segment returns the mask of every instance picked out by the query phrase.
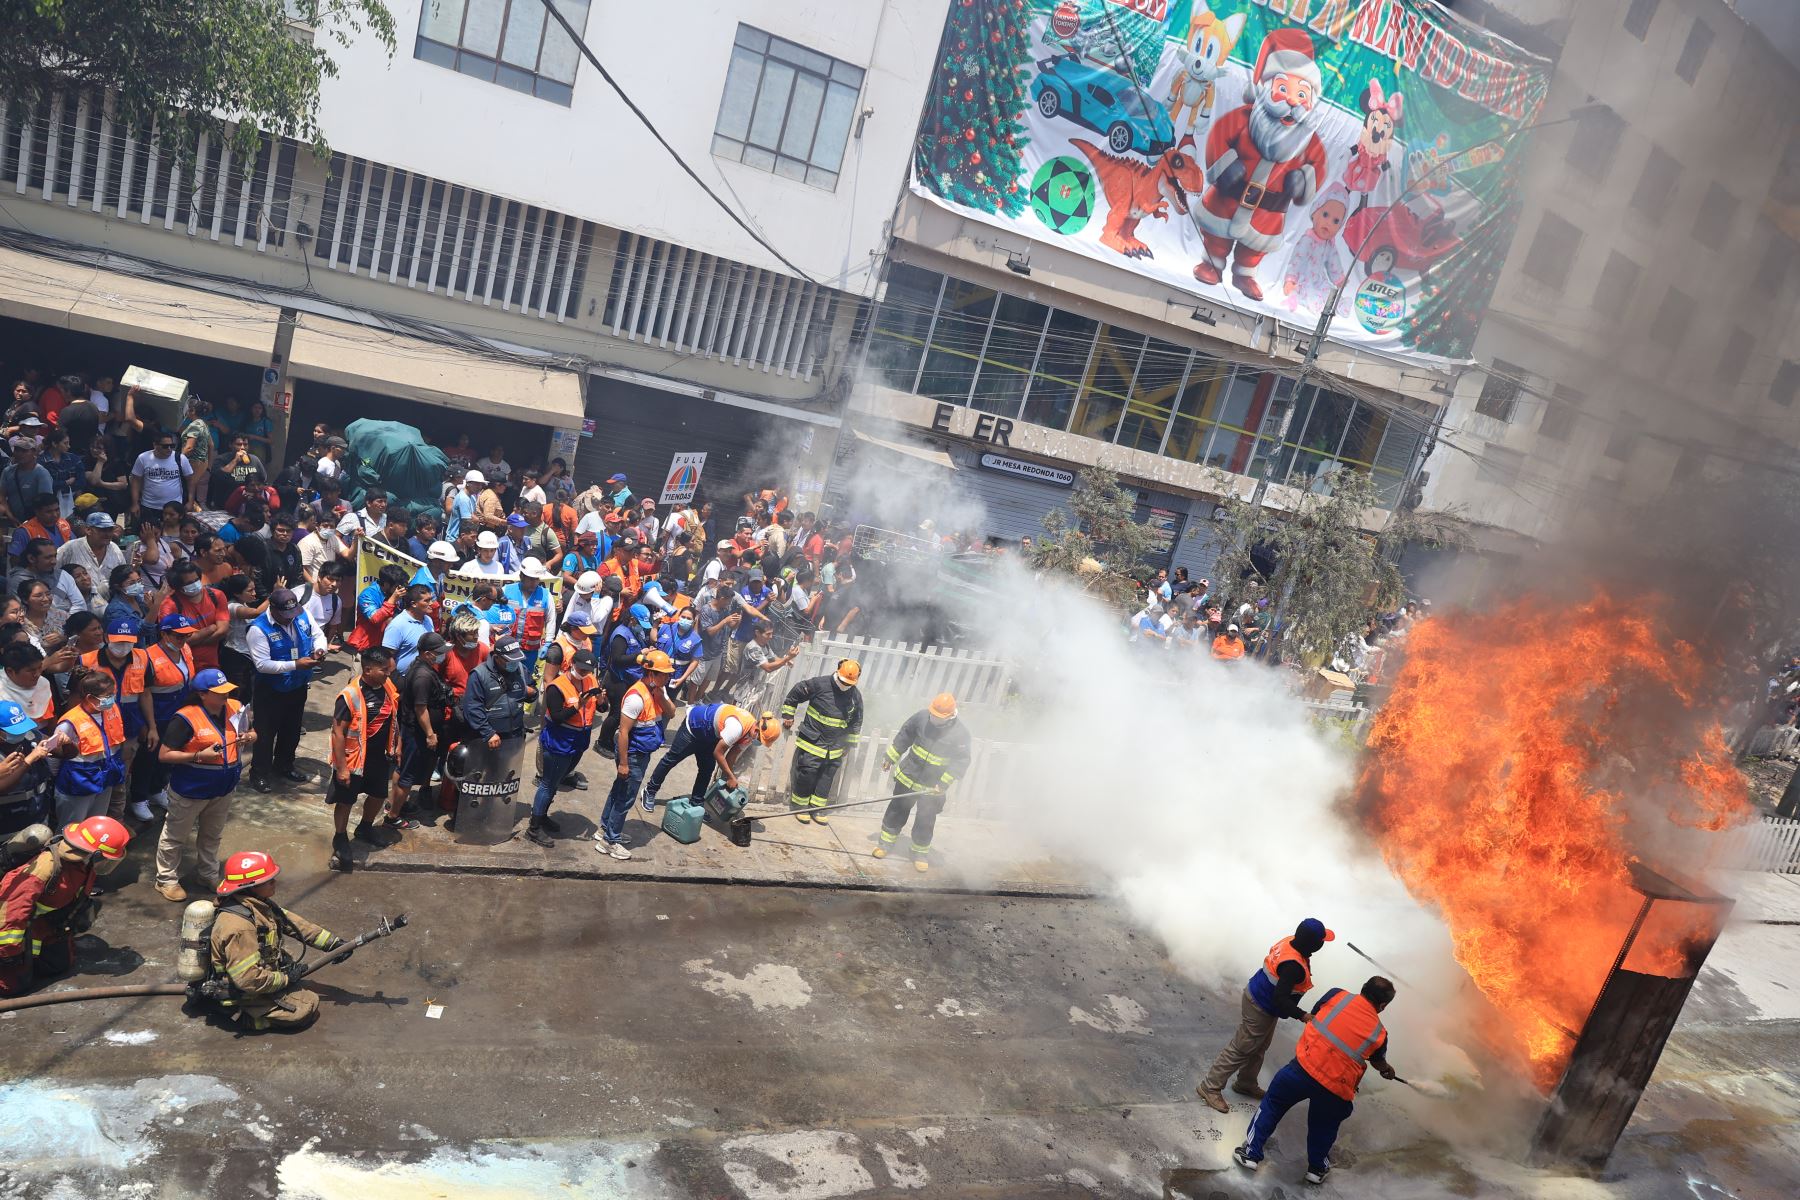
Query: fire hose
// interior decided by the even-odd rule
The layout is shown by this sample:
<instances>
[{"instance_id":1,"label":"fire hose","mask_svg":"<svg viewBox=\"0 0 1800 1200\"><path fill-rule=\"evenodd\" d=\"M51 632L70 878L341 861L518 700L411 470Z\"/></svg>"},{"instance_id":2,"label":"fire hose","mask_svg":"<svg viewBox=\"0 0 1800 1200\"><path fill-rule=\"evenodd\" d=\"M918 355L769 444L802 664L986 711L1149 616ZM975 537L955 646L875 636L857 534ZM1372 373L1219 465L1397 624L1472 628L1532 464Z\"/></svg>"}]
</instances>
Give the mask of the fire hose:
<instances>
[{"instance_id":1,"label":"fire hose","mask_svg":"<svg viewBox=\"0 0 1800 1200\"><path fill-rule=\"evenodd\" d=\"M69 990L34 994L0 1002L0 1013L58 1004L94 1000L157 996L187 996L195 994L197 985L178 983L161 983ZM376 927L347 942L318 960L298 966L289 973L290 982L295 982L332 963L339 961L361 946L391 935L407 924L408 915L401 913L392 918L383 918Z\"/></svg>"},{"instance_id":2,"label":"fire hose","mask_svg":"<svg viewBox=\"0 0 1800 1200\"><path fill-rule=\"evenodd\" d=\"M866 800L843 802L828 805L803 808L791 808L785 811L761 815L739 815L733 818L730 831L731 840L738 846L750 845L751 826L753 821L805 816L809 818L818 813L839 809L887 802L891 800L943 794L935 789L922 789L914 791L898 793Z\"/></svg>"}]
</instances>

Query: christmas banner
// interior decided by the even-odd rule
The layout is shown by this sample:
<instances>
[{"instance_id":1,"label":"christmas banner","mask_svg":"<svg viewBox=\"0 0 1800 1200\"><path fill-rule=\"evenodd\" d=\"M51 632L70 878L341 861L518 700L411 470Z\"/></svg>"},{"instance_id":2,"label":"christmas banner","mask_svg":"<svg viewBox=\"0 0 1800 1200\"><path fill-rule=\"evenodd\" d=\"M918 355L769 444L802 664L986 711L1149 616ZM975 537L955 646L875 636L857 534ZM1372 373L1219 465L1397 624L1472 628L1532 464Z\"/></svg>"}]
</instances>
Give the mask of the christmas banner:
<instances>
[{"instance_id":1,"label":"christmas banner","mask_svg":"<svg viewBox=\"0 0 1800 1200\"><path fill-rule=\"evenodd\" d=\"M1551 64L1453 16L1431 0L953 0L915 155L912 189L957 212L1136 271L1202 299L1312 329L1329 308L1331 339L1422 360L1466 360L1515 230L1520 162L1549 86Z\"/></svg>"}]
</instances>

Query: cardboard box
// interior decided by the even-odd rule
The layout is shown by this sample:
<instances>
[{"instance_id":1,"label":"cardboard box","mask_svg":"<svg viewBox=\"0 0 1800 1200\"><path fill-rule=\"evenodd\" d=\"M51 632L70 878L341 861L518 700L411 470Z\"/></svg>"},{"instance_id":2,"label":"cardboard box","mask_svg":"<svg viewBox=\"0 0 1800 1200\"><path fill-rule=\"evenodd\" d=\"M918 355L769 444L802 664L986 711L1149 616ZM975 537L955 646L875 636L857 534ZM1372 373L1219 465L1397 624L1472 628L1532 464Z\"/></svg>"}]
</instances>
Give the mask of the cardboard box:
<instances>
[{"instance_id":1,"label":"cardboard box","mask_svg":"<svg viewBox=\"0 0 1800 1200\"><path fill-rule=\"evenodd\" d=\"M141 367L133 365L120 378L120 386L128 391L135 387L138 391L137 403L155 414L162 427L172 432L178 431L189 395L189 382Z\"/></svg>"}]
</instances>

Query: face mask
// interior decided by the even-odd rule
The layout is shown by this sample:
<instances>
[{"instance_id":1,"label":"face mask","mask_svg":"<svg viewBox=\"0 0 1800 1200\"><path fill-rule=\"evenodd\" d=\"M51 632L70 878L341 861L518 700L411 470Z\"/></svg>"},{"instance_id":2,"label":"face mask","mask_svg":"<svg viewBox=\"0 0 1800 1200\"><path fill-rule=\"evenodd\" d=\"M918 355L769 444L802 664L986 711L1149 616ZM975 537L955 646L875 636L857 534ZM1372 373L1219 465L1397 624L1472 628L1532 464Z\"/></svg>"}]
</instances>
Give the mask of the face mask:
<instances>
[{"instance_id":1,"label":"face mask","mask_svg":"<svg viewBox=\"0 0 1800 1200\"><path fill-rule=\"evenodd\" d=\"M185 596L192 597L200 596L203 592L205 586L203 581L199 579L182 586L182 591Z\"/></svg>"},{"instance_id":2,"label":"face mask","mask_svg":"<svg viewBox=\"0 0 1800 1200\"><path fill-rule=\"evenodd\" d=\"M147 593L146 585L142 582L136 582L128 585L124 590L126 595L130 598L140 600L144 599Z\"/></svg>"},{"instance_id":3,"label":"face mask","mask_svg":"<svg viewBox=\"0 0 1800 1200\"><path fill-rule=\"evenodd\" d=\"M690 620L679 620L677 624L678 631L684 635L692 632L694 627L694 622Z\"/></svg>"},{"instance_id":4,"label":"face mask","mask_svg":"<svg viewBox=\"0 0 1800 1200\"><path fill-rule=\"evenodd\" d=\"M458 642L459 649L468 650L472 650L476 648L478 644L478 639L464 639Z\"/></svg>"},{"instance_id":5,"label":"face mask","mask_svg":"<svg viewBox=\"0 0 1800 1200\"><path fill-rule=\"evenodd\" d=\"M114 708L117 702L116 696L108 696L96 701L96 707L98 711L105 712Z\"/></svg>"},{"instance_id":6,"label":"face mask","mask_svg":"<svg viewBox=\"0 0 1800 1200\"><path fill-rule=\"evenodd\" d=\"M122 660L129 656L133 647L127 643L117 643L109 642L107 646L107 653L111 658Z\"/></svg>"},{"instance_id":7,"label":"face mask","mask_svg":"<svg viewBox=\"0 0 1800 1200\"><path fill-rule=\"evenodd\" d=\"M852 685L839 680L834 675L834 686L839 690L848 691Z\"/></svg>"},{"instance_id":8,"label":"face mask","mask_svg":"<svg viewBox=\"0 0 1800 1200\"><path fill-rule=\"evenodd\" d=\"M422 655L429 664L436 665L442 663L446 656L446 652L432 652Z\"/></svg>"},{"instance_id":9,"label":"face mask","mask_svg":"<svg viewBox=\"0 0 1800 1200\"><path fill-rule=\"evenodd\" d=\"M931 725L935 727L942 727L950 723L955 718L947 717L941 717L930 713L928 718Z\"/></svg>"},{"instance_id":10,"label":"face mask","mask_svg":"<svg viewBox=\"0 0 1800 1200\"><path fill-rule=\"evenodd\" d=\"M593 678L593 671L588 669L576 668L573 672L575 678L585 683Z\"/></svg>"},{"instance_id":11,"label":"face mask","mask_svg":"<svg viewBox=\"0 0 1800 1200\"><path fill-rule=\"evenodd\" d=\"M28 743L31 739L31 734L25 734L17 735L9 733L0 733L0 739L9 745L19 745Z\"/></svg>"}]
</instances>

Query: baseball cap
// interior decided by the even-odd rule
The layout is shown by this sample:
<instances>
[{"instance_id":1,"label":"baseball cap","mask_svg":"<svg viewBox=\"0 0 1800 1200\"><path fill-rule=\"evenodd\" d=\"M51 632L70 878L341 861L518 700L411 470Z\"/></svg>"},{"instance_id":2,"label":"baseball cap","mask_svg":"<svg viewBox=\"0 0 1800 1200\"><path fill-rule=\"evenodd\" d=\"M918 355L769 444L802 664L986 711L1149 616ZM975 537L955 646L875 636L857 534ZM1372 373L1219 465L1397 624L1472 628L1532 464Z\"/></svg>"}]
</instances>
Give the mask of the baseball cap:
<instances>
[{"instance_id":1,"label":"baseball cap","mask_svg":"<svg viewBox=\"0 0 1800 1200\"><path fill-rule=\"evenodd\" d=\"M615 510L604 514L602 518L603 522L610 524L618 524L623 520L622 516Z\"/></svg>"},{"instance_id":2,"label":"baseball cap","mask_svg":"<svg viewBox=\"0 0 1800 1200\"><path fill-rule=\"evenodd\" d=\"M1241 632L1239 625L1232 623L1228 625L1228 632Z\"/></svg>"},{"instance_id":3,"label":"baseball cap","mask_svg":"<svg viewBox=\"0 0 1800 1200\"><path fill-rule=\"evenodd\" d=\"M18 703L7 701L0 701L0 729L9 734L20 736L35 732L38 726Z\"/></svg>"},{"instance_id":4,"label":"baseball cap","mask_svg":"<svg viewBox=\"0 0 1800 1200\"><path fill-rule=\"evenodd\" d=\"M447 641L441 634L434 632L428 632L420 638L417 648L421 653L433 653L446 649Z\"/></svg>"},{"instance_id":5,"label":"baseball cap","mask_svg":"<svg viewBox=\"0 0 1800 1200\"><path fill-rule=\"evenodd\" d=\"M186 631L190 632L196 627L196 623L190 618L178 613L173 613L161 618L158 624L158 628L163 631Z\"/></svg>"},{"instance_id":6,"label":"baseball cap","mask_svg":"<svg viewBox=\"0 0 1800 1200\"><path fill-rule=\"evenodd\" d=\"M342 449L348 448L348 443L344 438L334 435L327 438L325 442L325 446Z\"/></svg>"},{"instance_id":7,"label":"baseball cap","mask_svg":"<svg viewBox=\"0 0 1800 1200\"><path fill-rule=\"evenodd\" d=\"M514 512L508 516L507 521L508 525L513 528L528 528L529 524L523 516Z\"/></svg>"},{"instance_id":8,"label":"baseball cap","mask_svg":"<svg viewBox=\"0 0 1800 1200\"><path fill-rule=\"evenodd\" d=\"M595 626L590 618L582 617L564 625L566 630L573 630L591 636L597 631Z\"/></svg>"},{"instance_id":9,"label":"baseball cap","mask_svg":"<svg viewBox=\"0 0 1800 1200\"><path fill-rule=\"evenodd\" d=\"M651 618L650 610L645 604L632 604L627 613L634 622L647 623Z\"/></svg>"},{"instance_id":10,"label":"baseball cap","mask_svg":"<svg viewBox=\"0 0 1800 1200\"><path fill-rule=\"evenodd\" d=\"M597 661L591 650L583 649L576 651L572 659L572 665L578 667L593 667Z\"/></svg>"},{"instance_id":11,"label":"baseball cap","mask_svg":"<svg viewBox=\"0 0 1800 1200\"><path fill-rule=\"evenodd\" d=\"M641 508L654 509L656 506L656 501L650 497L643 497L640 503Z\"/></svg>"},{"instance_id":12,"label":"baseball cap","mask_svg":"<svg viewBox=\"0 0 1800 1200\"><path fill-rule=\"evenodd\" d=\"M88 515L85 523L89 528L110 529L115 528L116 524L111 516L104 512L95 512Z\"/></svg>"},{"instance_id":13,"label":"baseball cap","mask_svg":"<svg viewBox=\"0 0 1800 1200\"><path fill-rule=\"evenodd\" d=\"M1296 931L1296 936L1307 935L1325 942L1335 941L1335 933L1324 925L1322 921L1315 918L1307 918L1301 922Z\"/></svg>"},{"instance_id":14,"label":"baseball cap","mask_svg":"<svg viewBox=\"0 0 1800 1200\"><path fill-rule=\"evenodd\" d=\"M272 612L279 616L284 615L291 616L302 606L299 597L293 590L286 588L278 588L270 595L269 606Z\"/></svg>"},{"instance_id":15,"label":"baseball cap","mask_svg":"<svg viewBox=\"0 0 1800 1200\"><path fill-rule=\"evenodd\" d=\"M731 551L735 551L736 547L734 542L728 538L717 542L715 549L720 552Z\"/></svg>"},{"instance_id":16,"label":"baseball cap","mask_svg":"<svg viewBox=\"0 0 1800 1200\"><path fill-rule=\"evenodd\" d=\"M476 543L478 549L495 550L499 549L499 540L496 534L491 531L483 531L478 535Z\"/></svg>"},{"instance_id":17,"label":"baseball cap","mask_svg":"<svg viewBox=\"0 0 1800 1200\"><path fill-rule=\"evenodd\" d=\"M426 554L429 559L454 563L459 557L454 546L447 541L440 540L432 542Z\"/></svg>"},{"instance_id":18,"label":"baseball cap","mask_svg":"<svg viewBox=\"0 0 1800 1200\"><path fill-rule=\"evenodd\" d=\"M518 662L523 660L524 653L517 638L509 634L500 637L495 640L492 647L493 654L510 662Z\"/></svg>"},{"instance_id":19,"label":"baseball cap","mask_svg":"<svg viewBox=\"0 0 1800 1200\"><path fill-rule=\"evenodd\" d=\"M16 435L10 441L10 445L15 450L35 450L39 444L35 437L23 435Z\"/></svg>"},{"instance_id":20,"label":"baseball cap","mask_svg":"<svg viewBox=\"0 0 1800 1200\"><path fill-rule=\"evenodd\" d=\"M627 476L622 473L614 473L607 478L605 482L610 483L622 483L627 481Z\"/></svg>"},{"instance_id":21,"label":"baseball cap","mask_svg":"<svg viewBox=\"0 0 1800 1200\"><path fill-rule=\"evenodd\" d=\"M228 694L237 690L236 685L230 682L222 671L216 668L210 668L198 672L193 679L193 686L195 690L219 694Z\"/></svg>"},{"instance_id":22,"label":"baseball cap","mask_svg":"<svg viewBox=\"0 0 1800 1200\"><path fill-rule=\"evenodd\" d=\"M478 482L483 483L487 482L485 475L481 471L471 469L464 476L464 482Z\"/></svg>"},{"instance_id":23,"label":"baseball cap","mask_svg":"<svg viewBox=\"0 0 1800 1200\"><path fill-rule=\"evenodd\" d=\"M107 625L106 631L107 639L111 641L123 641L133 643L137 642L141 626L139 621L133 618L122 617L114 620Z\"/></svg>"}]
</instances>

